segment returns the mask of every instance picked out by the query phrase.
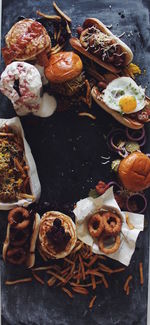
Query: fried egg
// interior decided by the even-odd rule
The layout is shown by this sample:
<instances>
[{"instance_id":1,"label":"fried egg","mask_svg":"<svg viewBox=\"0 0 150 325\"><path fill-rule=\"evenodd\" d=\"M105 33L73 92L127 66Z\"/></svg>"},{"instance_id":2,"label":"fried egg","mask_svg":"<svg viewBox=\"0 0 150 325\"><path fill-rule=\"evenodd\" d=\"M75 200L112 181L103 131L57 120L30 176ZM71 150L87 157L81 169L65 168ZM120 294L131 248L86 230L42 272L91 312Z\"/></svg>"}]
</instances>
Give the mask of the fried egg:
<instances>
[{"instance_id":1,"label":"fried egg","mask_svg":"<svg viewBox=\"0 0 150 325\"><path fill-rule=\"evenodd\" d=\"M111 82L110 82L106 88L103 93L103 100L107 106L111 109L119 112L122 114L129 114L137 112L143 109L145 105L145 91L142 87L137 85L135 81L129 77L120 77L116 79L115 79Z\"/></svg>"}]
</instances>

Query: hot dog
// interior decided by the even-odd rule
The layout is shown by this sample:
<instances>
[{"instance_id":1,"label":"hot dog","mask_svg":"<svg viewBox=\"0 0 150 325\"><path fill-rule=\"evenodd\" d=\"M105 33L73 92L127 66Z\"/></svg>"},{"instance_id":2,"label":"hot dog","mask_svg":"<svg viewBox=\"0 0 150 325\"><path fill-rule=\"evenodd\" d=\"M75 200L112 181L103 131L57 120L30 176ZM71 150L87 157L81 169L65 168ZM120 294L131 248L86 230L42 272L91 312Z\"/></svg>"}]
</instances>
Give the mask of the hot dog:
<instances>
[{"instance_id":1,"label":"hot dog","mask_svg":"<svg viewBox=\"0 0 150 325\"><path fill-rule=\"evenodd\" d=\"M35 261L35 246L38 234L40 221L40 216L36 213L31 216L27 209L21 207L17 207L9 212L8 219L8 224L7 228L6 237L3 247L3 257L4 261L16 265L22 265L30 268L34 265Z\"/></svg>"},{"instance_id":2,"label":"hot dog","mask_svg":"<svg viewBox=\"0 0 150 325\"><path fill-rule=\"evenodd\" d=\"M109 83L105 82L99 82L99 87L93 86L91 93L93 98L98 105L111 115L119 122L129 128L134 129L139 129L143 127L145 123L150 121L150 99L143 95L143 90L141 87L137 86L135 82L131 78L125 77L118 77ZM134 84L136 88L136 96L134 93ZM112 93L116 95L112 95L112 103L110 100ZM121 93L117 97L117 91ZM142 95L139 95L141 91ZM121 107L123 102L123 108ZM124 88L124 84L126 85ZM122 86L123 83L123 88ZM139 88L139 93L138 91Z\"/></svg>"},{"instance_id":3,"label":"hot dog","mask_svg":"<svg viewBox=\"0 0 150 325\"><path fill-rule=\"evenodd\" d=\"M126 66L131 62L133 58L133 54L130 48L110 31L102 22L95 18L89 18L84 21L83 28L80 29L80 39L74 37L70 39L70 43L73 48L87 57L94 61L101 66L106 69L114 73L118 73L121 69Z\"/></svg>"}]
</instances>

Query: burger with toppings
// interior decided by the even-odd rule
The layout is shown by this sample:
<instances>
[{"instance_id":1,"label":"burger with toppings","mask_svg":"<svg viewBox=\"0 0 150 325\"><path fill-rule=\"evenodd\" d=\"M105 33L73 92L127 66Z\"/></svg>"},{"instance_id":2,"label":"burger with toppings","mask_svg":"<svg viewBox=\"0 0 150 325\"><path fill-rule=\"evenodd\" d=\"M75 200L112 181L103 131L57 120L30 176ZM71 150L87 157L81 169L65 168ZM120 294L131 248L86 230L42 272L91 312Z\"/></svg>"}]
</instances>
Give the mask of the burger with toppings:
<instances>
[{"instance_id":1,"label":"burger with toppings","mask_svg":"<svg viewBox=\"0 0 150 325\"><path fill-rule=\"evenodd\" d=\"M58 99L58 106L69 106L77 104L82 101L86 102L89 106L91 104L90 100L91 92L90 86L88 82L85 77L83 70L83 65L81 60L79 56L73 52L60 52L56 54L51 56L49 60L49 65L45 67L45 75L49 82L50 87L50 91L55 94Z\"/></svg>"}]
</instances>

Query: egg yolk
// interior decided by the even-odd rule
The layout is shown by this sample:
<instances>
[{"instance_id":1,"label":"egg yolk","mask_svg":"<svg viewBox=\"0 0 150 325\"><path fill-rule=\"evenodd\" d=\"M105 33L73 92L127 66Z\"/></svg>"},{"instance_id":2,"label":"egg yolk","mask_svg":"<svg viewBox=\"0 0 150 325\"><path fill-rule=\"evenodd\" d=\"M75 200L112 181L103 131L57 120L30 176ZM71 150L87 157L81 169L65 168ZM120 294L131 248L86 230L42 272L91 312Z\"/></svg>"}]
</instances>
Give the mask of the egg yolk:
<instances>
[{"instance_id":1,"label":"egg yolk","mask_svg":"<svg viewBox=\"0 0 150 325\"><path fill-rule=\"evenodd\" d=\"M124 96L120 99L119 104L121 108L124 113L130 113L134 111L137 105L137 104L136 100L134 96Z\"/></svg>"}]
</instances>

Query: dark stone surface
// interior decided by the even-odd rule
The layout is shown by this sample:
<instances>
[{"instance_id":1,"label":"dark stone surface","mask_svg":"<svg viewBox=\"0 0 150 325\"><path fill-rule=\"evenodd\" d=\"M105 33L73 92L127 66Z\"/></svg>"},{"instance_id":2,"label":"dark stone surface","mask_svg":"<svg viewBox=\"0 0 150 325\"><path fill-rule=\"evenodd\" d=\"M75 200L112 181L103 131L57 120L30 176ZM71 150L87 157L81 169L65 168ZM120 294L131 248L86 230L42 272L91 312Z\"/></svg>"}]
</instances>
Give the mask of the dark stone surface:
<instances>
[{"instance_id":1,"label":"dark stone surface","mask_svg":"<svg viewBox=\"0 0 150 325\"><path fill-rule=\"evenodd\" d=\"M78 295L72 302L59 288L49 288L36 283L7 287L4 284L5 279L26 276L26 271L22 271L15 268L6 268L2 260L0 261L2 277L2 325L85 325L146 325L147 301L148 259L148 246L149 240L148 211L146 215L147 227L144 232L140 234L137 244L135 253L129 266L124 274L119 274L112 279L108 279L110 285L108 291L102 286L96 289L97 298L93 310L89 312L88 305L92 295L86 297ZM51 118L43 119L26 117L21 119L27 140L30 145L37 167L42 187L42 194L41 201L48 201L52 207L63 211L70 210L74 202L87 196L90 188L94 187L99 179L109 180L114 177L110 172L110 165L101 165L101 155L108 155L108 150L105 140L105 136L112 127L119 125L108 115L94 104L91 111L97 117L96 122L86 118L79 118L77 114L78 110L54 114ZM126 35L122 39L129 44L134 52L134 62L140 65L142 70L146 69L146 73L141 75L138 79L142 86L147 88L147 92L150 96L149 78L150 72L150 36L149 17L150 1L129 1L109 0L102 1L68 0L58 2L65 11L72 18L74 34L76 26L82 23L86 17L97 17L108 25L113 24L112 31L118 35L125 31ZM33 18L37 9L50 13L54 13L51 5L52 1L11 0L3 0L3 40L5 34L20 15ZM1 95L1 104L0 117L11 117L15 114L10 103ZM7 222L7 213L0 212L1 222L0 231L1 245L4 240ZM123 291L123 284L129 274L133 275L130 294L128 298ZM144 269L144 284L142 288L139 284L139 261L143 261ZM149 126L146 127L147 141L146 152L150 151L150 144ZM109 264L114 267L119 265L110 260ZM35 263L40 264L38 255Z\"/></svg>"}]
</instances>

